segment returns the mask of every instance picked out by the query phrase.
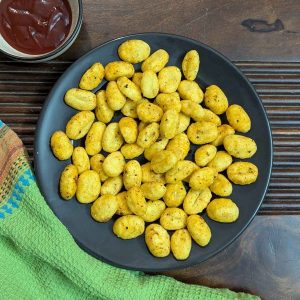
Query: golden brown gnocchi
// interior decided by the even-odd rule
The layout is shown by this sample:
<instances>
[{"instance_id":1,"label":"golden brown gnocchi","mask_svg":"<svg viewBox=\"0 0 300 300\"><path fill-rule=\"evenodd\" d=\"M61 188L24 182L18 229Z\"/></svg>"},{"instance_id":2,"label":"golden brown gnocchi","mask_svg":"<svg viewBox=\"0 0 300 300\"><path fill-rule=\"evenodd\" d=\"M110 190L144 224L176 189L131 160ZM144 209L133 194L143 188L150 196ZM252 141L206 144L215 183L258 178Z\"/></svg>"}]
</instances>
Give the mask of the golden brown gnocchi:
<instances>
[{"instance_id":1,"label":"golden brown gnocchi","mask_svg":"<svg viewBox=\"0 0 300 300\"><path fill-rule=\"evenodd\" d=\"M184 80L182 80L179 85L178 87L178 91L181 98L183 99L190 100L194 102L199 104L200 103L203 101L203 95L204 95L201 89L198 84L194 81Z\"/></svg>"},{"instance_id":2,"label":"golden brown gnocchi","mask_svg":"<svg viewBox=\"0 0 300 300\"><path fill-rule=\"evenodd\" d=\"M150 47L145 41L141 40L137 40L133 39L135 40L128 40L124 42L119 46L118 50L118 54L121 59L126 62L128 62L133 64L141 62L148 58L150 54Z\"/></svg>"},{"instance_id":3,"label":"golden brown gnocchi","mask_svg":"<svg viewBox=\"0 0 300 300\"><path fill-rule=\"evenodd\" d=\"M142 63L141 68L143 72L150 70L156 73L157 73L163 69L168 62L169 60L169 54L163 49L159 49L153 53Z\"/></svg>"},{"instance_id":4,"label":"golden brown gnocchi","mask_svg":"<svg viewBox=\"0 0 300 300\"><path fill-rule=\"evenodd\" d=\"M79 87L82 89L87 90L92 90L96 88L101 82L104 77L105 73L103 65L99 62L95 62L90 68L88 68L81 78L79 83Z\"/></svg>"},{"instance_id":5,"label":"golden brown gnocchi","mask_svg":"<svg viewBox=\"0 0 300 300\"><path fill-rule=\"evenodd\" d=\"M176 182L178 183L173 183L167 184L166 189L166 191L163 197L165 204L169 207L177 207L181 205L186 195L186 190L182 182Z\"/></svg>"},{"instance_id":6,"label":"golden brown gnocchi","mask_svg":"<svg viewBox=\"0 0 300 300\"><path fill-rule=\"evenodd\" d=\"M122 109L126 102L126 98L124 94L121 91L116 81L111 81L107 84L106 89L106 97L107 103L110 109L114 111L117 111ZM127 78L125 77L120 77L123 78Z\"/></svg>"},{"instance_id":7,"label":"golden brown gnocchi","mask_svg":"<svg viewBox=\"0 0 300 300\"><path fill-rule=\"evenodd\" d=\"M196 122L191 124L188 129L187 131L187 135L191 142L197 145L200 145L209 143L216 139L218 134L217 127L214 123L202 121L198 122Z\"/></svg>"},{"instance_id":8,"label":"golden brown gnocchi","mask_svg":"<svg viewBox=\"0 0 300 300\"><path fill-rule=\"evenodd\" d=\"M165 67L159 72L158 76L159 86L160 92L165 93L172 93L176 91L177 90L180 83L181 77L181 72L179 68L175 66L167 66L169 67Z\"/></svg>"},{"instance_id":9,"label":"golden brown gnocchi","mask_svg":"<svg viewBox=\"0 0 300 300\"><path fill-rule=\"evenodd\" d=\"M227 110L228 106L228 102L227 98L224 93L219 87L215 85L208 86L205 92L204 99L205 106L213 112L218 115L222 114Z\"/></svg>"},{"instance_id":10,"label":"golden brown gnocchi","mask_svg":"<svg viewBox=\"0 0 300 300\"><path fill-rule=\"evenodd\" d=\"M152 99L156 97L159 91L159 83L158 78L155 72L151 70L146 70L148 71L144 71L142 77L140 84L140 88L144 97L148 97L146 98Z\"/></svg>"},{"instance_id":11,"label":"golden brown gnocchi","mask_svg":"<svg viewBox=\"0 0 300 300\"><path fill-rule=\"evenodd\" d=\"M110 122L114 115L114 110L110 108L107 102L106 93L106 91L102 90L100 90L96 95L96 108L95 110L96 118L100 121L106 124Z\"/></svg>"},{"instance_id":12,"label":"golden brown gnocchi","mask_svg":"<svg viewBox=\"0 0 300 300\"><path fill-rule=\"evenodd\" d=\"M145 231L145 241L147 246L149 250L152 254L153 255L157 257L165 257L169 255L170 253L170 237L166 229L164 229L161 225L157 224L151 224L149 225L148 225Z\"/></svg>"},{"instance_id":13,"label":"golden brown gnocchi","mask_svg":"<svg viewBox=\"0 0 300 300\"><path fill-rule=\"evenodd\" d=\"M172 151L166 150L162 150L157 152L152 156L151 163L151 169L156 173L164 173L173 168L177 161L177 157L176 156Z\"/></svg>"},{"instance_id":14,"label":"golden brown gnocchi","mask_svg":"<svg viewBox=\"0 0 300 300\"><path fill-rule=\"evenodd\" d=\"M119 151L115 151L117 152L110 153L105 159L103 163L103 169L105 173L106 174L110 177L115 177L120 175L123 171L125 164L125 160L121 152Z\"/></svg>"},{"instance_id":15,"label":"golden brown gnocchi","mask_svg":"<svg viewBox=\"0 0 300 300\"><path fill-rule=\"evenodd\" d=\"M198 215L190 215L187 219L187 228L190 234L193 239L198 245L203 247L207 245L210 241L211 237L211 231L208 225L202 217Z\"/></svg>"},{"instance_id":16,"label":"golden brown gnocchi","mask_svg":"<svg viewBox=\"0 0 300 300\"><path fill-rule=\"evenodd\" d=\"M129 160L124 167L123 176L123 180L125 189L128 190L132 187L137 186L135 187L139 187L141 186L142 178L142 170L139 162L135 160Z\"/></svg>"},{"instance_id":17,"label":"golden brown gnocchi","mask_svg":"<svg viewBox=\"0 0 300 300\"><path fill-rule=\"evenodd\" d=\"M107 194L108 195L103 195L100 197L92 204L91 209L91 215L93 219L99 222L108 222L116 212L118 207L118 203L116 199L116 196Z\"/></svg>"},{"instance_id":18,"label":"golden brown gnocchi","mask_svg":"<svg viewBox=\"0 0 300 300\"><path fill-rule=\"evenodd\" d=\"M114 222L113 229L114 234L120 238L125 239L132 239L137 237L143 234L145 229L145 224L144 220L140 217L135 215L126 215L119 218Z\"/></svg>"},{"instance_id":19,"label":"golden brown gnocchi","mask_svg":"<svg viewBox=\"0 0 300 300\"><path fill-rule=\"evenodd\" d=\"M186 79L190 81L191 81L195 80L199 70L200 62L200 58L198 52L195 50L191 50L186 53L182 62L182 67L183 73Z\"/></svg>"},{"instance_id":20,"label":"golden brown gnocchi","mask_svg":"<svg viewBox=\"0 0 300 300\"><path fill-rule=\"evenodd\" d=\"M251 128L251 122L250 118L246 112L240 105L235 104L231 105L230 105L226 111L226 116L229 123L232 127L233 128L237 131L244 133L248 132Z\"/></svg>"},{"instance_id":21,"label":"golden brown gnocchi","mask_svg":"<svg viewBox=\"0 0 300 300\"><path fill-rule=\"evenodd\" d=\"M75 194L77 189L78 172L77 167L71 164L66 166L61 175L59 184L60 192L61 197L66 200L69 200L74 197Z\"/></svg>"},{"instance_id":22,"label":"golden brown gnocchi","mask_svg":"<svg viewBox=\"0 0 300 300\"><path fill-rule=\"evenodd\" d=\"M252 183L256 181L258 176L258 169L253 163L247 162L235 162L228 167L227 171L227 175L230 181L231 181L236 184L243 185L251 184Z\"/></svg>"},{"instance_id":23,"label":"golden brown gnocchi","mask_svg":"<svg viewBox=\"0 0 300 300\"><path fill-rule=\"evenodd\" d=\"M133 65L130 63L122 61L115 61L108 63L105 67L105 76L106 80L110 81L114 81L118 79L120 77L126 77L131 78L134 74L135 71Z\"/></svg>"},{"instance_id":24,"label":"golden brown gnocchi","mask_svg":"<svg viewBox=\"0 0 300 300\"><path fill-rule=\"evenodd\" d=\"M196 150L195 155L195 162L199 167L203 167L207 165L215 156L217 152L217 148L215 146L211 145L203 145Z\"/></svg>"},{"instance_id":25,"label":"golden brown gnocchi","mask_svg":"<svg viewBox=\"0 0 300 300\"><path fill-rule=\"evenodd\" d=\"M176 207L169 207L165 209L160 218L160 222L161 226L167 230L176 230L180 229L185 228L187 220L187 216L185 212L181 209Z\"/></svg>"},{"instance_id":26,"label":"golden brown gnocchi","mask_svg":"<svg viewBox=\"0 0 300 300\"><path fill-rule=\"evenodd\" d=\"M119 150L121 147L124 141L123 137L121 133L120 128L118 123L113 122L113 123L108 124L103 134L102 141L102 146L104 151L111 153Z\"/></svg>"},{"instance_id":27,"label":"golden brown gnocchi","mask_svg":"<svg viewBox=\"0 0 300 300\"><path fill-rule=\"evenodd\" d=\"M137 123L133 118L129 117L124 117L120 119L119 124L119 128L122 135L126 143L131 144L135 143L137 139L138 133L138 127Z\"/></svg>"},{"instance_id":28,"label":"golden brown gnocchi","mask_svg":"<svg viewBox=\"0 0 300 300\"><path fill-rule=\"evenodd\" d=\"M187 229L179 229L174 232L171 237L171 250L174 256L177 260L184 260L188 258L190 254L192 243L191 237Z\"/></svg>"},{"instance_id":29,"label":"golden brown gnocchi","mask_svg":"<svg viewBox=\"0 0 300 300\"><path fill-rule=\"evenodd\" d=\"M91 110L95 109L96 105L96 95L93 93L89 91L76 88L70 88L66 93L64 99L66 104L75 109L83 111L84 110Z\"/></svg>"},{"instance_id":30,"label":"golden brown gnocchi","mask_svg":"<svg viewBox=\"0 0 300 300\"><path fill-rule=\"evenodd\" d=\"M211 201L208 205L207 209L207 213L208 217L215 221L225 223L231 223L236 221L239 215L239 210L237 206L232 200L223 198L219 198Z\"/></svg>"},{"instance_id":31,"label":"golden brown gnocchi","mask_svg":"<svg viewBox=\"0 0 300 300\"><path fill-rule=\"evenodd\" d=\"M72 155L73 151L73 146L67 135L62 131L56 131L52 134L51 138L50 143L52 151L55 157L60 160L65 160L69 159Z\"/></svg>"},{"instance_id":32,"label":"golden brown gnocchi","mask_svg":"<svg viewBox=\"0 0 300 300\"><path fill-rule=\"evenodd\" d=\"M77 166L78 174L80 174L85 171L90 169L90 161L87 153L83 147L75 147L72 155L72 159L73 165Z\"/></svg>"},{"instance_id":33,"label":"golden brown gnocchi","mask_svg":"<svg viewBox=\"0 0 300 300\"><path fill-rule=\"evenodd\" d=\"M183 207L184 211L188 214L191 215L200 213L206 208L212 197L212 195L209 189L210 188L205 188L201 190L196 190L190 189L185 198L184 197Z\"/></svg>"},{"instance_id":34,"label":"golden brown gnocchi","mask_svg":"<svg viewBox=\"0 0 300 300\"><path fill-rule=\"evenodd\" d=\"M87 153L87 154L92 156L98 153L102 150L102 140L103 134L106 128L105 124L99 121L98 122L94 122L87 134L85 142L85 149Z\"/></svg>"}]
</instances>

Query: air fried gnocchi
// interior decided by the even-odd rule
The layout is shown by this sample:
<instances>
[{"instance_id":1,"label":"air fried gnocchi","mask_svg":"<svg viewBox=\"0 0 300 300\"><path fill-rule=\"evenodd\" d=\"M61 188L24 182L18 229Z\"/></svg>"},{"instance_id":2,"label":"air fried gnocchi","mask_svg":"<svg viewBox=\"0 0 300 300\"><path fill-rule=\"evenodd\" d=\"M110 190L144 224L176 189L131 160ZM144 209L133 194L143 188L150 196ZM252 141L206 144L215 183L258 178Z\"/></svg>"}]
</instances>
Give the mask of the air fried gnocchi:
<instances>
[{"instance_id":1,"label":"air fried gnocchi","mask_svg":"<svg viewBox=\"0 0 300 300\"><path fill-rule=\"evenodd\" d=\"M66 135L71 139L76 140L80 139L85 136L88 132L94 121L95 117L94 113L90 111L81 111L73 116L68 122L66 126Z\"/></svg>"},{"instance_id":2,"label":"air fried gnocchi","mask_svg":"<svg viewBox=\"0 0 300 300\"><path fill-rule=\"evenodd\" d=\"M75 195L77 188L78 172L77 167L71 164L66 166L61 175L59 184L60 192L61 197L66 200L70 200Z\"/></svg>"},{"instance_id":3,"label":"air fried gnocchi","mask_svg":"<svg viewBox=\"0 0 300 300\"><path fill-rule=\"evenodd\" d=\"M55 157L60 160L65 160L69 159L72 155L73 151L73 146L67 135L62 131L56 131L52 134L51 138L50 143L52 151Z\"/></svg>"},{"instance_id":4,"label":"air fried gnocchi","mask_svg":"<svg viewBox=\"0 0 300 300\"><path fill-rule=\"evenodd\" d=\"M64 99L66 104L75 109L83 111L84 110L91 110L95 109L96 105L96 95L93 93L89 91L76 88L70 88L66 93Z\"/></svg>"},{"instance_id":5,"label":"air fried gnocchi","mask_svg":"<svg viewBox=\"0 0 300 300\"><path fill-rule=\"evenodd\" d=\"M89 69L88 68L81 78L79 83L79 87L82 89L87 90L92 90L96 88L101 82L104 77L105 73L103 65L99 62L95 62Z\"/></svg>"},{"instance_id":6,"label":"air fried gnocchi","mask_svg":"<svg viewBox=\"0 0 300 300\"><path fill-rule=\"evenodd\" d=\"M143 41L134 39L121 43L118 49L120 60L109 62L105 67L96 61L82 76L78 87L70 88L66 93L64 99L66 104L79 111L67 123L65 132L57 131L52 134L50 144L54 156L60 160L66 160L72 157L72 164L68 164L62 172L59 181L59 188L62 199L70 200L75 195L80 203L93 203L90 210L92 218L99 222L108 222L115 215L119 216L114 222L113 233L121 239L133 239L145 233L145 242L151 254L158 257L165 257L172 253L177 260L183 260L189 257L193 240L203 248L210 242L212 233L207 223L199 214L206 213L212 220L222 223L235 222L240 214L236 204L229 199L216 197L229 197L233 191L233 184L245 185L255 182L258 176L258 169L253 163L233 160L250 158L257 152L257 146L254 140L236 133L245 133L251 129L251 120L244 108L239 105L230 103L221 88L216 85L210 85L203 92L197 79L201 59L196 49L185 53L180 69L176 66L168 66L169 54L163 48L151 53L150 45ZM104 76L108 84L95 94L91 91L99 86ZM152 223L145 230L145 222ZM74 142L77 147L73 147L73 140L82 140ZM226 114L228 125L223 115ZM137 62L142 65L134 66ZM168 230L175 231L169 234Z\"/></svg>"}]
</instances>

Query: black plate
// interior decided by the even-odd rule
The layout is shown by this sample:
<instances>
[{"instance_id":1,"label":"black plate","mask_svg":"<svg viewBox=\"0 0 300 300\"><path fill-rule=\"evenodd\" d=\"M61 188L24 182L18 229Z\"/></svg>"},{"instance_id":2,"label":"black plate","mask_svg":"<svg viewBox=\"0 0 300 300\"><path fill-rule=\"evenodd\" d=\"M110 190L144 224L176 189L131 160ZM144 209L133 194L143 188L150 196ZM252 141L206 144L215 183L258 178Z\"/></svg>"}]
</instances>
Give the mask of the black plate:
<instances>
[{"instance_id":1,"label":"black plate","mask_svg":"<svg viewBox=\"0 0 300 300\"><path fill-rule=\"evenodd\" d=\"M111 264L131 269L149 271L160 271L191 266L207 259L226 247L242 233L256 214L264 198L270 178L272 162L272 142L270 126L262 103L254 89L238 68L222 55L204 44L187 38L174 35L158 33L145 33L122 37L99 46L82 57L69 67L57 82L50 93L41 113L35 139L35 170L39 186L47 202L56 215L67 228L81 247L94 256ZM155 258L148 251L144 241L144 236L131 240L121 240L112 233L112 221L105 223L96 223L90 216L90 205L79 204L75 199L64 201L60 198L58 191L58 184L61 171L70 161L59 162L52 154L49 145L49 141L52 133L57 130L64 130L68 119L77 112L65 104L63 100L65 92L70 88L78 86L79 79L85 70L96 61L101 61L104 65L111 61L118 60L117 48L123 41L134 38L142 39L150 44L152 51L162 48L168 51L170 55L169 65L176 65L180 67L185 53L193 48L199 52L201 59L200 71L196 80L204 89L207 85L216 84L221 87L227 96L230 104L236 103L242 105L249 114L252 120L252 130L245 135L254 138L258 146L258 152L249 160L257 165L259 169L259 177L255 184L244 186L234 186L233 193L230 198L236 202L240 210L240 218L233 224L222 224L213 221L204 216L212 230L212 239L208 246L201 248L194 243L190 257L185 261L177 261L171 254L165 258ZM192 159L192 153L188 158Z\"/></svg>"}]
</instances>

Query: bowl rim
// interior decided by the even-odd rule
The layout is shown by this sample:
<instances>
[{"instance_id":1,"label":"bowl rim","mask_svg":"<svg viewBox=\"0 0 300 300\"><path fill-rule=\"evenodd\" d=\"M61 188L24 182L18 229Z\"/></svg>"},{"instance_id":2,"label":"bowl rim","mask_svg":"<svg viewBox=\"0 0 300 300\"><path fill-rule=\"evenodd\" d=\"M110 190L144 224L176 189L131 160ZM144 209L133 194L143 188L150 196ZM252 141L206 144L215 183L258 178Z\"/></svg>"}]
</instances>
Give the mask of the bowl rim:
<instances>
[{"instance_id":1,"label":"bowl rim","mask_svg":"<svg viewBox=\"0 0 300 300\"><path fill-rule=\"evenodd\" d=\"M167 32L154 32L143 32L133 33L116 37L108 40L91 49L79 57L65 70L52 87L44 103L38 119L34 141L34 162L38 159L39 154L38 149L39 147L37 138L40 134L41 124L46 113L46 109L53 93L61 78L66 72L73 68L75 63L84 59L92 53L107 44L121 40L123 40L142 37L146 35L156 35L166 37L172 37L179 38L186 41L192 41L207 49L223 59L228 64L247 82L250 88L259 101L259 104L264 114L266 120L270 141L270 149L268 149L270 157L270 165L268 171L268 175L261 199L257 207L251 217L235 236L233 236L230 240L217 250L211 252L210 256L208 258L201 260L195 264L192 263L187 260L183 261L182 265L160 268L160 269L142 266L137 268L132 267L125 264L123 265L109 259L105 258L88 248L72 235L76 243L87 253L97 259L113 266L129 270L146 272L154 274L172 270L176 270L193 267L211 259L228 247L242 235L256 216L266 196L270 182L272 173L274 154L273 156L274 149L272 132L268 115L261 99L253 85L245 74L227 57L219 51L200 41L189 37ZM44 195L40 182L40 169L41 167L36 164L34 166L34 171L36 174L37 184L41 191L42 195ZM58 218L46 198L45 201L57 218Z\"/></svg>"},{"instance_id":2,"label":"bowl rim","mask_svg":"<svg viewBox=\"0 0 300 300\"><path fill-rule=\"evenodd\" d=\"M73 31L69 38L64 41L59 47L50 52L32 57L22 57L8 53L0 48L0 52L13 59L18 61L31 63L47 61L60 55L64 53L72 45L79 33L83 20L83 5L82 0L77 0L79 11L77 21Z\"/></svg>"}]
</instances>

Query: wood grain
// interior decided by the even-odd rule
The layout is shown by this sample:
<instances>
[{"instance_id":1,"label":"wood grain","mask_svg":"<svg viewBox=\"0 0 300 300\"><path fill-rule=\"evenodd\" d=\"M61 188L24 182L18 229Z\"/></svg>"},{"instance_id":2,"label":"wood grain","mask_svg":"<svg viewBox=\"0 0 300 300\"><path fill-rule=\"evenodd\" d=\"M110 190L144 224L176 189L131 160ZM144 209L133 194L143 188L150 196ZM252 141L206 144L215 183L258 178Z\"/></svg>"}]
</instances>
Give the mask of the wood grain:
<instances>
[{"instance_id":1,"label":"wood grain","mask_svg":"<svg viewBox=\"0 0 300 300\"><path fill-rule=\"evenodd\" d=\"M167 272L165 274L176 278L184 282L204 285L212 287L224 288L228 288L238 291L250 292L250 293L261 296L264 300L296 300L300 299L300 283L299 279L300 269L299 259L300 245L300 218L297 216L257 216L252 223L240 238L223 251L216 256L205 262L191 268Z\"/></svg>"},{"instance_id":2,"label":"wood grain","mask_svg":"<svg viewBox=\"0 0 300 300\"><path fill-rule=\"evenodd\" d=\"M116 0L112 1L102 0L83 0L84 8L84 23L79 37L74 45L61 59L75 59L92 48L111 39L128 34L140 32L167 32L187 36L206 43L220 51L233 60L259 60L264 61L275 60L294 61L299 59L300 11L299 0L254 0L250 1L232 0L220 0L216 1L206 0L189 0L183 1L163 0L154 0L150 1L144 0L137 1L133 0Z\"/></svg>"}]
</instances>

